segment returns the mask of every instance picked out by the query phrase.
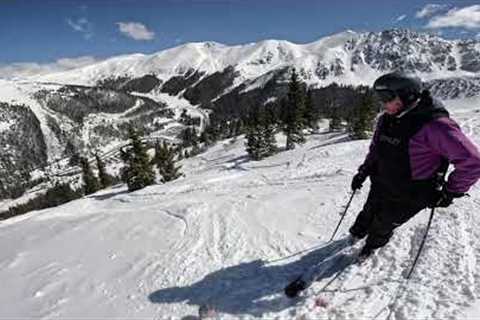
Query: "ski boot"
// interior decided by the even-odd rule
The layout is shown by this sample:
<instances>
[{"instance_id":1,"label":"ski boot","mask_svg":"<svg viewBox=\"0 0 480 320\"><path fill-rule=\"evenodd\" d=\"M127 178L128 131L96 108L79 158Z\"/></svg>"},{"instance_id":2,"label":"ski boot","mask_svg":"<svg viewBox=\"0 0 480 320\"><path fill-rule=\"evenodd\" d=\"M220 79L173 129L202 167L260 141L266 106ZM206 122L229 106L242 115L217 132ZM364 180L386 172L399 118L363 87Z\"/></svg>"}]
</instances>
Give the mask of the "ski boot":
<instances>
[{"instance_id":1,"label":"ski boot","mask_svg":"<svg viewBox=\"0 0 480 320\"><path fill-rule=\"evenodd\" d=\"M359 264L361 264L369 257L374 253L375 249L372 248L366 245L361 249L361 250L359 254L358 253L357 262Z\"/></svg>"},{"instance_id":2,"label":"ski boot","mask_svg":"<svg viewBox=\"0 0 480 320\"><path fill-rule=\"evenodd\" d=\"M299 277L293 281L284 289L285 295L289 298L294 298L298 296L300 292L304 290L308 287L306 282Z\"/></svg>"}]
</instances>

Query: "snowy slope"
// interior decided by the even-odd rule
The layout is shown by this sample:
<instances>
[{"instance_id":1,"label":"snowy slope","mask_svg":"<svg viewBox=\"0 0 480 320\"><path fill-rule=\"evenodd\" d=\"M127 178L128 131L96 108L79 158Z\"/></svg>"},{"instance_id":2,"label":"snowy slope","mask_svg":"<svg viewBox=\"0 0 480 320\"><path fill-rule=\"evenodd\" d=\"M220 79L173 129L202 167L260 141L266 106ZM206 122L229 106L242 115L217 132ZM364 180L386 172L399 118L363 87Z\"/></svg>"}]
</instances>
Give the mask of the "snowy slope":
<instances>
[{"instance_id":1,"label":"snowy slope","mask_svg":"<svg viewBox=\"0 0 480 320\"><path fill-rule=\"evenodd\" d=\"M246 158L242 140L221 142L205 153L184 161L185 178L163 185L152 186L133 193L127 193L124 186L118 186L55 208L35 212L0 222L0 281L5 289L0 291L0 318L142 318L195 319L200 304L209 303L215 306L222 318L308 319L385 319L391 312L392 319L449 318L480 317L475 299L479 296L480 220L476 214L480 205L479 187L473 187L470 198L458 200L452 207L439 210L423 253L409 286L399 291L403 275L409 268L423 234L428 216L425 210L399 229L389 244L361 266L351 266L324 292L318 292L330 278L323 278L311 287L304 298L289 302L281 293L282 288L300 272L323 259L329 250L328 240L349 197L349 185L351 177L362 160L368 147L368 141L350 141L341 133L312 135L305 145L289 152L283 152L263 161L253 162ZM448 105L467 133L480 143L480 122L474 105L458 108L451 100ZM342 238L366 198L368 185L356 196L338 237ZM329 303L326 307L316 306L315 301L320 297ZM396 304L392 299L398 294Z\"/></svg>"},{"instance_id":2,"label":"snowy slope","mask_svg":"<svg viewBox=\"0 0 480 320\"><path fill-rule=\"evenodd\" d=\"M33 93L39 90L47 88L51 89L59 86L51 86L39 85L35 83L20 81L9 81L0 79L0 102L6 102L14 104L21 104L28 106L36 116L40 123L42 131L44 135L47 146L47 154L49 159L52 159L61 152L60 144L54 133L52 131L47 124L46 117L48 113L33 97Z\"/></svg>"}]
</instances>

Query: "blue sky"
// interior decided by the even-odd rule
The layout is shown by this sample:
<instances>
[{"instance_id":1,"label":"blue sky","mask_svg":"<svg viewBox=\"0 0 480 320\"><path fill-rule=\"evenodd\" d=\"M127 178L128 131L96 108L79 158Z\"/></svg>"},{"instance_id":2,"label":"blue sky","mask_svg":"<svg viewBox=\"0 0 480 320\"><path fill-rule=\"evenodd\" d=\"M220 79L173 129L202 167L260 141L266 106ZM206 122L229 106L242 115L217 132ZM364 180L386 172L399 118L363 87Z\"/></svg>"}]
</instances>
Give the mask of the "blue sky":
<instances>
[{"instance_id":1,"label":"blue sky","mask_svg":"<svg viewBox=\"0 0 480 320\"><path fill-rule=\"evenodd\" d=\"M0 0L0 67L16 64L58 64L59 61L65 65L92 61L116 55L136 52L151 53L187 42L211 40L227 44L239 44L268 39L283 39L298 43L315 41L323 36L349 29L360 31L376 31L396 27L408 28L438 32L445 37L478 37L480 33L480 6L478 1L422 1L418 0L370 1L351 0L347 1L289 0L162 0L155 1L143 0L132 1L126 0L55 0Z\"/></svg>"}]
</instances>

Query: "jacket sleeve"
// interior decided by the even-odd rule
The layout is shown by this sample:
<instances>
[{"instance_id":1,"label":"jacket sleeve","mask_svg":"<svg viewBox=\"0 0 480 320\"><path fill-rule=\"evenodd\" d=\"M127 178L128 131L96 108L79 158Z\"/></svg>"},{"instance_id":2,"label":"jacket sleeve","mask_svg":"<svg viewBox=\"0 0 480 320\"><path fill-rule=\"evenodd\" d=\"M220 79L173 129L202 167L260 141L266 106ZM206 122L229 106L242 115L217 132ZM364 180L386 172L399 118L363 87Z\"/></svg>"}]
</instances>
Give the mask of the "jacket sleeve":
<instances>
[{"instance_id":1,"label":"jacket sleeve","mask_svg":"<svg viewBox=\"0 0 480 320\"><path fill-rule=\"evenodd\" d=\"M456 122L449 118L440 118L432 122L427 131L427 140L432 150L443 157L447 158L454 168L448 178L446 186L447 190L456 193L463 193L468 191L472 185L476 183L480 178L480 154L477 148L472 141L465 136Z\"/></svg>"},{"instance_id":2,"label":"jacket sleeve","mask_svg":"<svg viewBox=\"0 0 480 320\"><path fill-rule=\"evenodd\" d=\"M378 140L379 133L379 129L383 120L383 118L381 115L378 119L377 123L369 148L369 150L365 159L363 163L358 169L358 171L366 176L370 176L373 172L375 172L377 164L377 153L375 149L376 144Z\"/></svg>"}]
</instances>

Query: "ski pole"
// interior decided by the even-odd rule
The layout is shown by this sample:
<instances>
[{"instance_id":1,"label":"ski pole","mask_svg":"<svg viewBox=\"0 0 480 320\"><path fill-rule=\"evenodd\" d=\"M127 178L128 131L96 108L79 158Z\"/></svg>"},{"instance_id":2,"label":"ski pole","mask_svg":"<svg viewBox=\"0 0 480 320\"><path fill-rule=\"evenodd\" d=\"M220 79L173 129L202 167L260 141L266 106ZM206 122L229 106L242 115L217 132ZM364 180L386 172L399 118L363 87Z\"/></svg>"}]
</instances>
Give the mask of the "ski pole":
<instances>
[{"instance_id":1,"label":"ski pole","mask_svg":"<svg viewBox=\"0 0 480 320\"><path fill-rule=\"evenodd\" d=\"M406 278L407 280L410 279L416 265L418 259L421 253L423 248L426 241L427 236L432 222L435 210L435 208L434 206L431 210L430 217L428 222L427 227L425 232L421 243L416 256L413 263L411 268Z\"/></svg>"},{"instance_id":2,"label":"ski pole","mask_svg":"<svg viewBox=\"0 0 480 320\"><path fill-rule=\"evenodd\" d=\"M350 205L352 201L356 191L356 188L352 193L350 198L343 213L339 222L337 225L335 230L329 241L330 242L333 240L343 220Z\"/></svg>"},{"instance_id":3,"label":"ski pole","mask_svg":"<svg viewBox=\"0 0 480 320\"><path fill-rule=\"evenodd\" d=\"M421 243L418 251L411 268L406 278L408 282L413 272L424 245L432 222L435 210L435 206L433 206L430 215L426 230ZM448 170L449 162L444 159L441 164L440 170L436 174L435 189L440 192L445 184L445 177Z\"/></svg>"}]
</instances>

